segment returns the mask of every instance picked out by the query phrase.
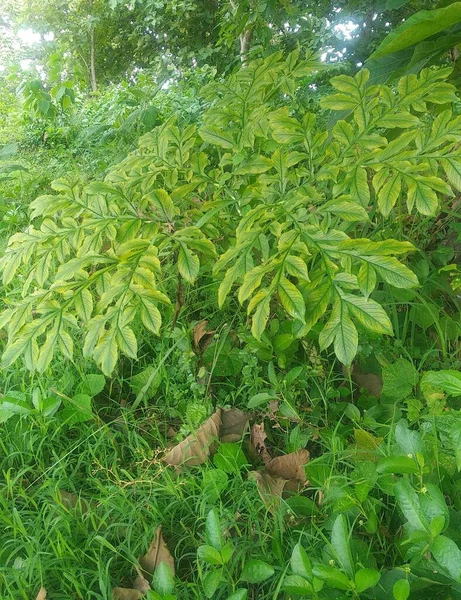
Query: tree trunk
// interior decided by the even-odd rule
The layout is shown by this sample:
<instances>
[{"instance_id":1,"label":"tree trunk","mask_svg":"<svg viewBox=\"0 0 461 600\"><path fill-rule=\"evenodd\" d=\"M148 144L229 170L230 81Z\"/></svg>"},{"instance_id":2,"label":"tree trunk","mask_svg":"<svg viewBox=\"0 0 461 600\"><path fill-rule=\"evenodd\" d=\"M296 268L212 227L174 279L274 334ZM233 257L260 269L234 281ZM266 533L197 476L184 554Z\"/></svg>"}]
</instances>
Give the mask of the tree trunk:
<instances>
[{"instance_id":1,"label":"tree trunk","mask_svg":"<svg viewBox=\"0 0 461 600\"><path fill-rule=\"evenodd\" d=\"M246 59L250 46L253 33L252 29L249 29L240 35L240 58L242 66L246 66Z\"/></svg>"},{"instance_id":2,"label":"tree trunk","mask_svg":"<svg viewBox=\"0 0 461 600\"><path fill-rule=\"evenodd\" d=\"M95 66L95 59L94 36L94 26L92 26L90 30L90 81L92 93L97 91L97 86Z\"/></svg>"}]
</instances>

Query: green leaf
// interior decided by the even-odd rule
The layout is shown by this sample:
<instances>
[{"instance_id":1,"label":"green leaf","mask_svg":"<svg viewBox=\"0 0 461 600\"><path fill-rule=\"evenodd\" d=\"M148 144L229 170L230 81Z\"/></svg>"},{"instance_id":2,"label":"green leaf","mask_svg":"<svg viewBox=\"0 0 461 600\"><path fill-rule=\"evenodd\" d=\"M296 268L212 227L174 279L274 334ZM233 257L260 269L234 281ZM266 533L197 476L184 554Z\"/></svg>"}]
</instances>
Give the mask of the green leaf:
<instances>
[{"instance_id":1,"label":"green leaf","mask_svg":"<svg viewBox=\"0 0 461 600\"><path fill-rule=\"evenodd\" d=\"M393 335L393 329L389 318L383 308L375 301L350 294L341 292L341 300L347 304L349 314L353 316L361 325L373 333Z\"/></svg>"},{"instance_id":2,"label":"green leaf","mask_svg":"<svg viewBox=\"0 0 461 600\"><path fill-rule=\"evenodd\" d=\"M293 595L297 595L310 597L313 593L313 586L301 576L298 575L286 576L283 582L283 590L288 594Z\"/></svg>"},{"instance_id":3,"label":"green leaf","mask_svg":"<svg viewBox=\"0 0 461 600\"><path fill-rule=\"evenodd\" d=\"M137 396L144 391L144 398L148 400L154 397L162 382L162 376L159 368L152 365L150 365L130 378L129 382L132 393Z\"/></svg>"},{"instance_id":4,"label":"green leaf","mask_svg":"<svg viewBox=\"0 0 461 600\"><path fill-rule=\"evenodd\" d=\"M394 484L394 491L397 502L402 512L412 529L420 531L428 532L429 528L424 516L416 493L407 479L402 479Z\"/></svg>"},{"instance_id":5,"label":"green leaf","mask_svg":"<svg viewBox=\"0 0 461 600\"><path fill-rule=\"evenodd\" d=\"M282 144L293 144L301 142L306 138L302 127L297 120L289 116L287 106L269 114L269 121L273 138L278 142Z\"/></svg>"},{"instance_id":6,"label":"green leaf","mask_svg":"<svg viewBox=\"0 0 461 600\"><path fill-rule=\"evenodd\" d=\"M323 581L330 587L336 589L345 590L349 590L351 586L350 581L347 576L343 574L340 570L334 567L325 565L315 565L313 568L313 572L314 576Z\"/></svg>"},{"instance_id":7,"label":"green leaf","mask_svg":"<svg viewBox=\"0 0 461 600\"><path fill-rule=\"evenodd\" d=\"M324 204L321 208L321 212L325 212L330 213L338 217L347 222L356 222L369 221L369 217L364 207L352 201L340 200L334 200Z\"/></svg>"},{"instance_id":8,"label":"green leaf","mask_svg":"<svg viewBox=\"0 0 461 600\"><path fill-rule=\"evenodd\" d=\"M330 304L332 293L332 281L325 277L325 280L308 292L306 300L306 324L303 330L303 334L306 334L317 322L325 313L329 304Z\"/></svg>"},{"instance_id":9,"label":"green leaf","mask_svg":"<svg viewBox=\"0 0 461 600\"><path fill-rule=\"evenodd\" d=\"M306 309L303 297L299 290L298 290L294 284L284 277L281 276L278 287L278 293L281 304L288 314L294 318L298 319L302 322L304 322Z\"/></svg>"},{"instance_id":10,"label":"green leaf","mask_svg":"<svg viewBox=\"0 0 461 600\"><path fill-rule=\"evenodd\" d=\"M416 205L416 209L422 214L428 216L435 216L437 213L439 203L437 195L433 188L425 184L419 179L412 179L411 184L408 185L407 203L408 211L411 212L414 205Z\"/></svg>"},{"instance_id":11,"label":"green leaf","mask_svg":"<svg viewBox=\"0 0 461 600\"><path fill-rule=\"evenodd\" d=\"M192 253L188 247L181 243L178 254L178 269L182 277L187 281L192 284L194 283L199 273L200 266L200 262L198 256Z\"/></svg>"},{"instance_id":12,"label":"green leaf","mask_svg":"<svg viewBox=\"0 0 461 600\"><path fill-rule=\"evenodd\" d=\"M133 331L130 327L126 326L124 327L119 327L117 330L117 341L120 351L124 354L130 358L137 359L137 342L136 337Z\"/></svg>"},{"instance_id":13,"label":"green leaf","mask_svg":"<svg viewBox=\"0 0 461 600\"><path fill-rule=\"evenodd\" d=\"M290 562L291 570L295 575L303 577L309 580L312 578L312 566L307 554L303 546L298 542L293 549Z\"/></svg>"},{"instance_id":14,"label":"green leaf","mask_svg":"<svg viewBox=\"0 0 461 600\"><path fill-rule=\"evenodd\" d=\"M261 284L263 278L267 271L267 267L264 265L259 265L246 273L244 277L243 282L239 290L238 295L238 299L241 304L251 296L257 289Z\"/></svg>"},{"instance_id":15,"label":"green leaf","mask_svg":"<svg viewBox=\"0 0 461 600\"><path fill-rule=\"evenodd\" d=\"M252 320L252 333L254 337L258 340L260 340L261 336L264 331L269 317L270 307L270 296L266 294L258 304L254 313Z\"/></svg>"},{"instance_id":16,"label":"green leaf","mask_svg":"<svg viewBox=\"0 0 461 600\"><path fill-rule=\"evenodd\" d=\"M258 174L263 173L272 168L273 164L269 158L262 156L258 155L254 155L248 159L239 165L239 166L234 172L235 175Z\"/></svg>"},{"instance_id":17,"label":"green leaf","mask_svg":"<svg viewBox=\"0 0 461 600\"><path fill-rule=\"evenodd\" d=\"M393 589L393 596L394 600L408 600L410 593L410 585L407 579L400 579L394 584Z\"/></svg>"},{"instance_id":18,"label":"green leaf","mask_svg":"<svg viewBox=\"0 0 461 600\"><path fill-rule=\"evenodd\" d=\"M285 258L284 265L288 274L299 279L301 281L309 281L309 278L307 266L305 260L297 256L290 255Z\"/></svg>"},{"instance_id":19,"label":"green leaf","mask_svg":"<svg viewBox=\"0 0 461 600\"><path fill-rule=\"evenodd\" d=\"M84 375L80 383L78 388L80 393L84 394L88 394L89 396L94 397L104 390L106 380L103 374L93 374L89 373Z\"/></svg>"},{"instance_id":20,"label":"green leaf","mask_svg":"<svg viewBox=\"0 0 461 600\"><path fill-rule=\"evenodd\" d=\"M356 589L357 593L361 593L368 589L375 587L378 583L381 577L380 572L374 569L366 568L362 568L356 573L355 578Z\"/></svg>"},{"instance_id":21,"label":"green leaf","mask_svg":"<svg viewBox=\"0 0 461 600\"><path fill-rule=\"evenodd\" d=\"M395 457L384 457L378 462L377 469L377 473L382 474L390 473L401 474L419 473L419 469L415 460L407 456L397 456Z\"/></svg>"},{"instance_id":22,"label":"green leaf","mask_svg":"<svg viewBox=\"0 0 461 600\"><path fill-rule=\"evenodd\" d=\"M166 562L162 561L156 567L153 575L152 582L152 588L157 592L163 597L168 594L173 593L174 589L174 577L172 572L169 566Z\"/></svg>"},{"instance_id":23,"label":"green leaf","mask_svg":"<svg viewBox=\"0 0 461 600\"><path fill-rule=\"evenodd\" d=\"M362 167L356 167L353 172L350 178L350 187L349 192L351 197L362 205L362 207L367 207L369 203L370 199L370 191L368 181L368 175L366 169Z\"/></svg>"},{"instance_id":24,"label":"green leaf","mask_svg":"<svg viewBox=\"0 0 461 600\"><path fill-rule=\"evenodd\" d=\"M110 194L116 194L117 190L111 185L107 183L100 181L93 181L85 187L85 193L92 195L103 194L101 195Z\"/></svg>"},{"instance_id":25,"label":"green leaf","mask_svg":"<svg viewBox=\"0 0 461 600\"><path fill-rule=\"evenodd\" d=\"M357 353L358 345L358 335L357 330L346 312L336 326L336 330L334 340L334 350L337 357L345 366L350 366Z\"/></svg>"},{"instance_id":26,"label":"green leaf","mask_svg":"<svg viewBox=\"0 0 461 600\"><path fill-rule=\"evenodd\" d=\"M225 148L230 149L236 144L231 134L217 127L214 127L210 125L202 125L199 130L199 133L201 137L205 142Z\"/></svg>"},{"instance_id":27,"label":"green leaf","mask_svg":"<svg viewBox=\"0 0 461 600\"><path fill-rule=\"evenodd\" d=\"M421 435L418 431L413 431L408 428L406 421L402 419L397 424L395 428L395 439L401 451L406 455L410 454L415 457L417 453L423 454L423 445Z\"/></svg>"},{"instance_id":28,"label":"green leaf","mask_svg":"<svg viewBox=\"0 0 461 600\"><path fill-rule=\"evenodd\" d=\"M439 371L430 371L423 374L421 384L427 384L441 390L449 395L456 396L461 396L461 374L459 371L451 370L443 370Z\"/></svg>"},{"instance_id":29,"label":"green leaf","mask_svg":"<svg viewBox=\"0 0 461 600\"><path fill-rule=\"evenodd\" d=\"M140 314L141 320L144 326L150 331L156 335L159 335L162 321L161 315L156 305L147 298L143 298L141 301L141 309Z\"/></svg>"},{"instance_id":30,"label":"green leaf","mask_svg":"<svg viewBox=\"0 0 461 600\"><path fill-rule=\"evenodd\" d=\"M391 176L378 191L378 209L384 217L388 217L400 196L402 188L401 178L399 173L396 173L391 175Z\"/></svg>"},{"instance_id":31,"label":"green leaf","mask_svg":"<svg viewBox=\"0 0 461 600\"><path fill-rule=\"evenodd\" d=\"M73 425L90 420L94 417L92 410L92 400L91 396L81 393L77 394L67 401L71 405L65 407L59 414L60 418L69 425Z\"/></svg>"},{"instance_id":32,"label":"green leaf","mask_svg":"<svg viewBox=\"0 0 461 600\"><path fill-rule=\"evenodd\" d=\"M247 582L251 584L257 584L267 580L274 575L275 571L273 567L263 561L254 559L250 559L245 562L240 578L241 581Z\"/></svg>"},{"instance_id":33,"label":"green leaf","mask_svg":"<svg viewBox=\"0 0 461 600\"><path fill-rule=\"evenodd\" d=\"M415 116L408 112L402 112L391 114L384 114L386 115L377 119L376 124L378 127L387 128L407 128L416 127L420 124L420 120Z\"/></svg>"},{"instance_id":34,"label":"green leaf","mask_svg":"<svg viewBox=\"0 0 461 600\"><path fill-rule=\"evenodd\" d=\"M100 367L103 373L108 377L110 377L115 368L118 358L118 349L117 342L114 330L107 330L104 334L100 341L96 346L94 352L94 357L95 361Z\"/></svg>"},{"instance_id":35,"label":"green leaf","mask_svg":"<svg viewBox=\"0 0 461 600\"><path fill-rule=\"evenodd\" d=\"M395 257L387 256L369 256L360 258L369 263L382 278L387 283L395 287L407 289L420 286L417 276L407 267L398 261Z\"/></svg>"},{"instance_id":36,"label":"green leaf","mask_svg":"<svg viewBox=\"0 0 461 600\"><path fill-rule=\"evenodd\" d=\"M165 190L161 189L154 189L147 197L149 201L159 212L162 216L164 220L171 222L173 221L175 216L178 212L170 196Z\"/></svg>"},{"instance_id":37,"label":"green leaf","mask_svg":"<svg viewBox=\"0 0 461 600\"><path fill-rule=\"evenodd\" d=\"M435 559L450 575L456 582L461 583L461 551L455 542L448 537L440 535L433 542L431 546L431 551Z\"/></svg>"},{"instance_id":38,"label":"green leaf","mask_svg":"<svg viewBox=\"0 0 461 600\"><path fill-rule=\"evenodd\" d=\"M444 8L420 11L407 18L400 26L393 30L388 34L375 51L371 54L370 59L375 59L402 50L419 42L460 22L461 20L461 2L455 2Z\"/></svg>"},{"instance_id":39,"label":"green leaf","mask_svg":"<svg viewBox=\"0 0 461 600\"><path fill-rule=\"evenodd\" d=\"M208 545L200 545L197 550L197 555L199 559L211 565L222 565L223 561L220 553L217 549L212 546Z\"/></svg>"},{"instance_id":40,"label":"green leaf","mask_svg":"<svg viewBox=\"0 0 461 600\"><path fill-rule=\"evenodd\" d=\"M453 424L450 430L449 436L451 441L455 456L456 464L458 472L461 472L461 420L457 419Z\"/></svg>"},{"instance_id":41,"label":"green leaf","mask_svg":"<svg viewBox=\"0 0 461 600\"><path fill-rule=\"evenodd\" d=\"M207 540L209 544L219 551L222 549L223 541L221 531L221 527L218 513L216 509L212 509L208 514L206 520L205 528L206 532Z\"/></svg>"},{"instance_id":42,"label":"green leaf","mask_svg":"<svg viewBox=\"0 0 461 600\"><path fill-rule=\"evenodd\" d=\"M360 290L367 299L375 288L377 279L375 270L369 263L363 262L358 272L357 279Z\"/></svg>"},{"instance_id":43,"label":"green leaf","mask_svg":"<svg viewBox=\"0 0 461 600\"><path fill-rule=\"evenodd\" d=\"M331 543L339 563L347 574L352 577L354 573L354 569L349 540L349 534L346 519L343 515L339 515L334 522L331 535Z\"/></svg>"},{"instance_id":44,"label":"green leaf","mask_svg":"<svg viewBox=\"0 0 461 600\"><path fill-rule=\"evenodd\" d=\"M247 407L251 409L262 405L267 403L272 400L277 400L279 396L266 392L262 392L252 396L248 402Z\"/></svg>"},{"instance_id":45,"label":"green leaf","mask_svg":"<svg viewBox=\"0 0 461 600\"><path fill-rule=\"evenodd\" d=\"M382 396L394 402L400 401L410 396L418 381L418 374L412 363L405 359L400 358L392 363L383 367L382 372L383 383Z\"/></svg>"},{"instance_id":46,"label":"green leaf","mask_svg":"<svg viewBox=\"0 0 461 600\"><path fill-rule=\"evenodd\" d=\"M215 593L223 579L223 574L222 569L215 569L208 572L203 580L203 588L206 598L214 598Z\"/></svg>"},{"instance_id":47,"label":"green leaf","mask_svg":"<svg viewBox=\"0 0 461 600\"><path fill-rule=\"evenodd\" d=\"M247 597L248 590L246 589L238 589L227 598L227 600L245 600Z\"/></svg>"}]
</instances>

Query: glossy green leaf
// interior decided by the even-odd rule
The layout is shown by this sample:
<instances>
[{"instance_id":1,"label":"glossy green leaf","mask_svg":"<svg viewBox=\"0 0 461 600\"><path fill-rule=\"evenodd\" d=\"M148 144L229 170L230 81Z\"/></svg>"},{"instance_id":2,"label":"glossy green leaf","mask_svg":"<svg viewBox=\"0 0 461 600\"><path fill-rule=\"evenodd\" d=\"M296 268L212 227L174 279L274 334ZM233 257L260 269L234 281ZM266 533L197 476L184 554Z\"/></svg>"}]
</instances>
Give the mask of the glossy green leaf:
<instances>
[{"instance_id":1,"label":"glossy green leaf","mask_svg":"<svg viewBox=\"0 0 461 600\"><path fill-rule=\"evenodd\" d=\"M363 568L358 570L355 576L356 592L361 593L368 589L375 587L378 583L381 577L380 572L374 569L367 568Z\"/></svg>"},{"instance_id":2,"label":"glossy green leaf","mask_svg":"<svg viewBox=\"0 0 461 600\"><path fill-rule=\"evenodd\" d=\"M245 562L243 567L240 579L251 584L256 584L261 583L266 580L273 576L275 571L273 567L263 561L254 559L250 559Z\"/></svg>"},{"instance_id":3,"label":"glossy green leaf","mask_svg":"<svg viewBox=\"0 0 461 600\"><path fill-rule=\"evenodd\" d=\"M216 509L212 509L208 514L206 520L206 534L208 543L212 546L219 551L222 549L223 541L220 522L218 513Z\"/></svg>"},{"instance_id":4,"label":"glossy green leaf","mask_svg":"<svg viewBox=\"0 0 461 600\"><path fill-rule=\"evenodd\" d=\"M340 515L334 520L331 536L331 543L336 556L339 563L347 574L351 577L353 576L354 570L353 560L350 546L348 526L344 515Z\"/></svg>"},{"instance_id":5,"label":"glossy green leaf","mask_svg":"<svg viewBox=\"0 0 461 600\"><path fill-rule=\"evenodd\" d=\"M394 600L408 600L410 593L410 585L407 579L399 579L393 586L393 596Z\"/></svg>"},{"instance_id":6,"label":"glossy green leaf","mask_svg":"<svg viewBox=\"0 0 461 600\"><path fill-rule=\"evenodd\" d=\"M455 542L448 537L440 535L433 542L431 546L431 551L435 559L450 575L456 582L461 583L461 551Z\"/></svg>"}]
</instances>

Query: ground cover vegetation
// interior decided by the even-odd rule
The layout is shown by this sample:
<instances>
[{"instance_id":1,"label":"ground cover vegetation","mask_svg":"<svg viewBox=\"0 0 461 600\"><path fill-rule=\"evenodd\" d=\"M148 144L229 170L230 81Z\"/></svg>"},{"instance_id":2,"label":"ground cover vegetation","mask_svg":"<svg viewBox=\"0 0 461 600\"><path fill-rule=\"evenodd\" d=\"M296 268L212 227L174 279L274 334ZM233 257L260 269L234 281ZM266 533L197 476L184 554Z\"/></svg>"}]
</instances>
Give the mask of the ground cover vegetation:
<instances>
[{"instance_id":1,"label":"ground cover vegetation","mask_svg":"<svg viewBox=\"0 0 461 600\"><path fill-rule=\"evenodd\" d=\"M1 274L0 519L0 597L7 599L175 600L412 599L461 599L461 468L460 245L461 139L460 86L461 2L305 2L104 0L62 2L7 0L0 9L0 270Z\"/></svg>"}]
</instances>

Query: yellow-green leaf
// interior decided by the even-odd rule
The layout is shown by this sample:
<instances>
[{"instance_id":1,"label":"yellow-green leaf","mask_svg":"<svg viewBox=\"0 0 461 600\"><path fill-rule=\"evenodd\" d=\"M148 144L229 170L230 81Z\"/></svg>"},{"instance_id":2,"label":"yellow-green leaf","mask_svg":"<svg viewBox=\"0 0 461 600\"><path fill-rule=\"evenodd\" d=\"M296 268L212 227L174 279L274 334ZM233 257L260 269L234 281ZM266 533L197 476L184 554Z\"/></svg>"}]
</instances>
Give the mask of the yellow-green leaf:
<instances>
[{"instance_id":1,"label":"yellow-green leaf","mask_svg":"<svg viewBox=\"0 0 461 600\"><path fill-rule=\"evenodd\" d=\"M281 304L288 314L294 318L301 320L304 324L306 308L304 300L300 292L294 284L284 277L281 277L278 286L278 294Z\"/></svg>"},{"instance_id":2,"label":"yellow-green leaf","mask_svg":"<svg viewBox=\"0 0 461 600\"><path fill-rule=\"evenodd\" d=\"M200 266L200 262L198 256L192 253L189 248L183 244L179 248L177 265L180 273L183 278L190 283L194 283L198 275Z\"/></svg>"}]
</instances>

